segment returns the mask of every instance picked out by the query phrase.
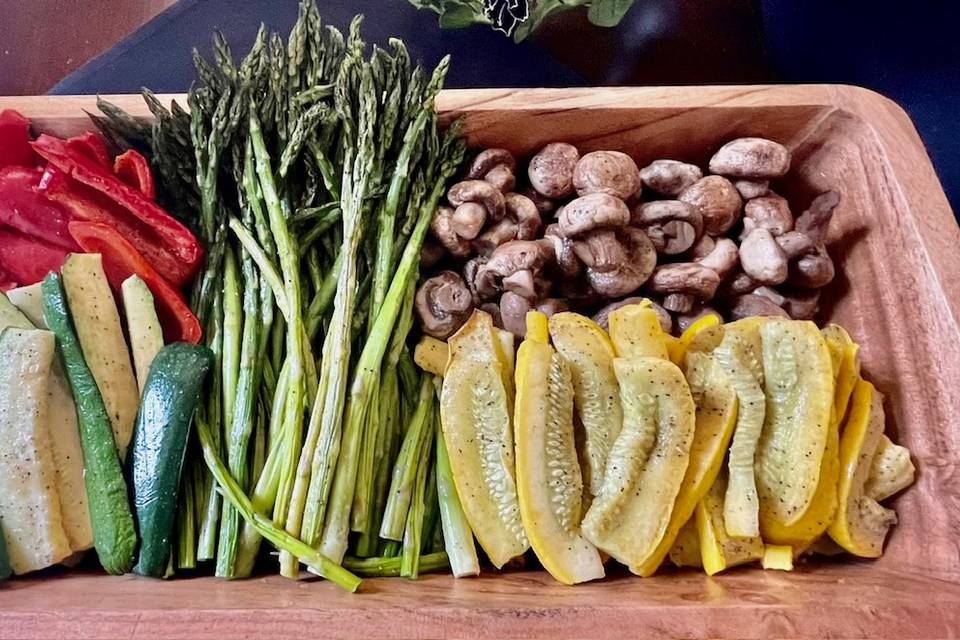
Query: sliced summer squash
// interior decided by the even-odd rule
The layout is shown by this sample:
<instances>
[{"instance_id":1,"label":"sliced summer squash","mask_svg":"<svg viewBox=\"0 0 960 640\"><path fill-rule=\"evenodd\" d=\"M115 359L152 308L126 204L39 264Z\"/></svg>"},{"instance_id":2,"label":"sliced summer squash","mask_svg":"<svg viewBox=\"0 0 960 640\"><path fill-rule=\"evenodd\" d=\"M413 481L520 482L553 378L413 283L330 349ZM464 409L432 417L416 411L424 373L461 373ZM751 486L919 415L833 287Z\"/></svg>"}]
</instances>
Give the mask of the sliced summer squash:
<instances>
[{"instance_id":1,"label":"sliced summer squash","mask_svg":"<svg viewBox=\"0 0 960 640\"><path fill-rule=\"evenodd\" d=\"M514 465L511 402L504 384L504 367L498 339L490 315L477 310L464 326L449 340L450 361L445 374L441 394L441 422L453 472L455 485L465 513L477 539L494 565L499 568L513 558L525 552L529 545L521 520L514 473Z\"/></svg>"},{"instance_id":2,"label":"sliced summer squash","mask_svg":"<svg viewBox=\"0 0 960 640\"><path fill-rule=\"evenodd\" d=\"M581 506L583 485L574 439L573 408L574 401L572 380L568 365L547 342L547 319L543 314L532 312L527 315L527 335L517 354L517 392L515 410L515 427L518 494L523 525L533 549L543 566L555 579L566 584L574 584L604 577L604 569L597 549L580 535Z\"/></svg>"},{"instance_id":3,"label":"sliced summer squash","mask_svg":"<svg viewBox=\"0 0 960 640\"><path fill-rule=\"evenodd\" d=\"M50 368L54 354L55 342L53 334L44 330L11 328L0 331L0 524L3 528L10 565L14 573L21 574L44 568L62 561L72 553L62 522L60 499L56 491L56 473L47 423L48 397L47 388Z\"/></svg>"},{"instance_id":4,"label":"sliced summer squash","mask_svg":"<svg viewBox=\"0 0 960 640\"><path fill-rule=\"evenodd\" d=\"M12 302L8 298L3 292L0 292L0 332L9 327L27 330L35 328L33 324L27 316Z\"/></svg>"},{"instance_id":5,"label":"sliced summer squash","mask_svg":"<svg viewBox=\"0 0 960 640\"><path fill-rule=\"evenodd\" d=\"M721 472L713 486L697 506L696 513L696 524L703 568L708 575L713 575L732 567L756 561L762 558L764 553L764 545L760 536L738 537L730 536L724 523L724 502L727 491L727 473Z\"/></svg>"},{"instance_id":6,"label":"sliced summer squash","mask_svg":"<svg viewBox=\"0 0 960 640\"><path fill-rule=\"evenodd\" d=\"M842 430L853 390L860 377L859 345L855 344L846 330L836 324L830 324L821 331L831 348L842 347L843 355L839 369L836 373L836 385L834 407L836 414L836 418Z\"/></svg>"},{"instance_id":7,"label":"sliced summer squash","mask_svg":"<svg viewBox=\"0 0 960 640\"><path fill-rule=\"evenodd\" d=\"M640 573L664 536L688 464L695 423L695 406L688 386L679 368L665 358L615 358L614 367L620 387L624 418L623 429L611 448L604 483L584 518L582 526L585 537L596 546L627 566L633 573Z\"/></svg>"},{"instance_id":8,"label":"sliced summer squash","mask_svg":"<svg viewBox=\"0 0 960 640\"><path fill-rule=\"evenodd\" d=\"M446 368L449 355L447 343L430 336L423 336L416 346L414 353L414 361L423 370L437 376L443 376Z\"/></svg>"},{"instance_id":9,"label":"sliced summer squash","mask_svg":"<svg viewBox=\"0 0 960 640\"><path fill-rule=\"evenodd\" d=\"M139 404L139 391L121 326L119 313L104 272L100 254L71 254L61 269L64 288L84 358L97 384L110 419L121 461L125 459L126 451L131 438Z\"/></svg>"},{"instance_id":10,"label":"sliced summer squash","mask_svg":"<svg viewBox=\"0 0 960 640\"><path fill-rule=\"evenodd\" d=\"M721 322L720 317L714 314L709 314L697 320L684 331L680 337L668 345L670 360L679 366L683 367L685 355L700 333L710 328L718 326Z\"/></svg>"},{"instance_id":11,"label":"sliced summer squash","mask_svg":"<svg viewBox=\"0 0 960 640\"><path fill-rule=\"evenodd\" d=\"M874 499L864 493L875 454L879 446L884 427L884 412L882 406L882 395L869 383L861 379L855 387L848 417L840 442L840 460L841 470L838 491L839 506L836 517L827 530L831 538L847 551L860 557L878 557L882 554L884 542L889 529L897 520L895 512L882 506Z\"/></svg>"},{"instance_id":12,"label":"sliced summer squash","mask_svg":"<svg viewBox=\"0 0 960 640\"><path fill-rule=\"evenodd\" d=\"M650 557L639 567L637 573L645 577L653 574L661 564L677 538L682 527L691 520L696 506L713 484L719 472L736 423L737 407L737 395L711 354L692 351L686 354L685 374L696 409L696 415L693 440L690 451L690 458L665 534Z\"/></svg>"},{"instance_id":13,"label":"sliced summer squash","mask_svg":"<svg viewBox=\"0 0 960 640\"><path fill-rule=\"evenodd\" d=\"M834 379L830 353L825 340L813 322L771 319L760 328L762 345L766 407L765 420L756 455L756 477L762 517L790 527L800 520L810 506L817 489L821 465L831 425L831 415L834 404Z\"/></svg>"},{"instance_id":14,"label":"sliced summer squash","mask_svg":"<svg viewBox=\"0 0 960 640\"><path fill-rule=\"evenodd\" d=\"M617 356L622 358L651 357L668 359L667 336L663 331L656 313L648 304L634 304L622 307L611 312L609 318L610 338Z\"/></svg>"},{"instance_id":15,"label":"sliced summer squash","mask_svg":"<svg viewBox=\"0 0 960 640\"><path fill-rule=\"evenodd\" d=\"M583 428L582 437L579 442L580 462L588 499L597 495L603 482L607 459L612 445L622 428L623 418L619 390L613 368L614 348L607 335L601 327L586 317L572 313L558 313L549 319L549 331L555 347L568 364L572 375L576 416Z\"/></svg>"},{"instance_id":16,"label":"sliced summer squash","mask_svg":"<svg viewBox=\"0 0 960 640\"><path fill-rule=\"evenodd\" d=\"M63 526L73 551L87 550L93 546L93 536L83 475L84 471L82 450L77 419L77 411L72 392L59 358L55 357L52 362L47 390L48 394L47 419L54 462L57 473L57 492L60 498ZM37 328L47 329L43 313L41 283L8 291L9 298Z\"/></svg>"},{"instance_id":17,"label":"sliced summer squash","mask_svg":"<svg viewBox=\"0 0 960 640\"><path fill-rule=\"evenodd\" d=\"M866 495L878 502L890 497L910 486L915 480L915 469L908 449L892 442L886 435L882 435L875 455L873 459L865 488Z\"/></svg>"},{"instance_id":18,"label":"sliced summer squash","mask_svg":"<svg viewBox=\"0 0 960 640\"><path fill-rule=\"evenodd\" d=\"M153 296L145 282L136 275L132 275L122 283L121 288L124 312L126 318L137 382L140 392L142 393L152 361L164 345L162 330L156 310Z\"/></svg>"},{"instance_id":19,"label":"sliced summer squash","mask_svg":"<svg viewBox=\"0 0 960 640\"><path fill-rule=\"evenodd\" d=\"M696 524L696 517L691 517L680 529L670 550L669 555L672 564L679 567L692 567L701 568L703 567L699 542L699 536Z\"/></svg>"},{"instance_id":20,"label":"sliced summer squash","mask_svg":"<svg viewBox=\"0 0 960 640\"><path fill-rule=\"evenodd\" d=\"M787 545L772 545L768 544L765 547L761 563L763 570L772 570L793 571L793 550L791 546Z\"/></svg>"},{"instance_id":21,"label":"sliced summer squash","mask_svg":"<svg viewBox=\"0 0 960 640\"><path fill-rule=\"evenodd\" d=\"M762 432L766 408L766 402L763 391L763 371L760 327L766 322L767 318L748 318L723 326L722 339L713 352L720 366L738 396L738 414L728 458L728 480L725 484L726 494L723 503L726 534L737 537L751 537L759 535L759 504L754 467L758 443ZM704 340L715 339L717 334L705 331Z\"/></svg>"}]
</instances>

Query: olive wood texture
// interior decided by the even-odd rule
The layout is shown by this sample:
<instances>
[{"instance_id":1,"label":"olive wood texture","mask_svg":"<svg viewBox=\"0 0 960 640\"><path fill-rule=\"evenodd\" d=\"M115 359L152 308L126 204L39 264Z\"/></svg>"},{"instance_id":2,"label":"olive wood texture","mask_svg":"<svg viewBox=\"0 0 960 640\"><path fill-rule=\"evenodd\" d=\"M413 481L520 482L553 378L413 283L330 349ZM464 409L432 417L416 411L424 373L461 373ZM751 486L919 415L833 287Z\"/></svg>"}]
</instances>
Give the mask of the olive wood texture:
<instances>
[{"instance_id":1,"label":"olive wood texture","mask_svg":"<svg viewBox=\"0 0 960 640\"><path fill-rule=\"evenodd\" d=\"M56 571L0 583L0 637L178 637L287 636L307 630L325 637L586 637L649 636L776 637L939 637L960 635L960 406L960 232L922 144L906 114L892 102L867 90L843 86L774 86L444 91L437 104L446 121L461 115L472 147L501 146L527 157L548 141L564 140L584 150L615 149L630 153L641 166L656 158L673 158L703 165L722 143L737 136L764 136L783 142L794 152L791 172L776 186L799 211L819 192L833 188L843 196L830 227L831 252L838 264L838 278L826 288L819 320L841 323L862 346L863 371L887 397L888 432L910 449L918 470L917 483L892 502L900 517L881 560L804 561L793 574L741 568L710 579L696 572L669 570L645 580L620 572L597 583L565 588L541 572L486 573L477 580L424 575L419 581L369 579L354 596L320 581L289 582L273 577L234 582L197 578L166 581ZM0 108L16 108L34 121L35 130L65 135L91 128L82 110L94 111L93 97L0 98ZM149 115L138 96L109 98L135 114Z\"/></svg>"}]
</instances>

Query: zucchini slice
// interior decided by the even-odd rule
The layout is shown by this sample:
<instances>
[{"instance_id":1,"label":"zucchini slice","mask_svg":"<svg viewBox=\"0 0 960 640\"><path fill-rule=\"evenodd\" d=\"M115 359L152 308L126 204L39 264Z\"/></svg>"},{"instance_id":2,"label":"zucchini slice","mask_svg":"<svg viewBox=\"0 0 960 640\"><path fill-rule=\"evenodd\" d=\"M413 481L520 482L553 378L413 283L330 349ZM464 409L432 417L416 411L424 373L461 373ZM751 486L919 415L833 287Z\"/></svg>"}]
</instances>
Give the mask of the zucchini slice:
<instances>
[{"instance_id":1,"label":"zucchini slice","mask_svg":"<svg viewBox=\"0 0 960 640\"><path fill-rule=\"evenodd\" d=\"M699 537L696 524L696 517L691 517L680 529L670 550L669 555L672 564L678 567L692 567L701 568L703 567L699 542Z\"/></svg>"},{"instance_id":2,"label":"zucchini slice","mask_svg":"<svg viewBox=\"0 0 960 640\"><path fill-rule=\"evenodd\" d=\"M723 326L721 341L713 352L719 364L737 395L738 401L737 420L729 452L726 494L723 503L726 534L737 537L750 537L759 535L759 504L754 467L758 443L762 432L766 409L766 402L763 391L762 349L759 329L766 322L767 318L748 318ZM716 333L703 332L704 341L716 338Z\"/></svg>"},{"instance_id":3,"label":"zucchini slice","mask_svg":"<svg viewBox=\"0 0 960 640\"><path fill-rule=\"evenodd\" d=\"M866 495L879 502L900 492L912 484L915 478L915 468L911 460L909 450L892 442L886 435L882 435L875 455L872 462L865 489Z\"/></svg>"},{"instance_id":4,"label":"zucchini slice","mask_svg":"<svg viewBox=\"0 0 960 640\"><path fill-rule=\"evenodd\" d=\"M834 378L829 349L819 330L813 322L772 319L760 327L766 397L766 415L756 457L756 477L761 510L764 517L789 527L799 521L810 506L817 489L821 465L831 424L831 415L834 405Z\"/></svg>"},{"instance_id":5,"label":"zucchini slice","mask_svg":"<svg viewBox=\"0 0 960 640\"><path fill-rule=\"evenodd\" d=\"M713 575L732 567L760 560L764 553L764 545L760 536L738 537L729 536L724 520L726 510L723 503L727 494L727 474L722 472L718 476L717 480L698 505L696 511L696 524L703 568L708 575Z\"/></svg>"},{"instance_id":6,"label":"zucchini slice","mask_svg":"<svg viewBox=\"0 0 960 640\"><path fill-rule=\"evenodd\" d=\"M158 318L152 293L143 280L136 275L132 275L122 282L121 291L124 311L126 319L136 377L140 392L142 395L152 362L164 345L163 332Z\"/></svg>"},{"instance_id":7,"label":"zucchini slice","mask_svg":"<svg viewBox=\"0 0 960 640\"><path fill-rule=\"evenodd\" d=\"M654 574L673 545L685 523L690 521L697 505L713 484L719 472L736 423L737 409L737 395L711 354L691 351L686 354L685 374L696 408L696 415L693 440L691 447L689 464L684 475L665 534L650 557L639 568L638 574L645 577Z\"/></svg>"},{"instance_id":8,"label":"zucchini slice","mask_svg":"<svg viewBox=\"0 0 960 640\"><path fill-rule=\"evenodd\" d=\"M517 358L517 387L515 425L517 467L517 484L522 521L532 547L545 569L557 580L566 584L574 584L604 577L604 569L598 551L580 535L581 506L583 485L574 439L572 378L567 364L546 342L546 331L538 332L535 325L539 323L545 330L547 321L544 315L532 311L527 317L527 339L521 344Z\"/></svg>"},{"instance_id":9,"label":"zucchini slice","mask_svg":"<svg viewBox=\"0 0 960 640\"><path fill-rule=\"evenodd\" d=\"M607 460L613 443L621 431L623 418L619 389L613 367L614 349L606 333L595 322L578 314L565 312L553 315L549 321L549 332L556 349L569 365L572 376L576 417L582 426L578 444L581 466L588 500L598 494L603 483Z\"/></svg>"},{"instance_id":10,"label":"zucchini slice","mask_svg":"<svg viewBox=\"0 0 960 640\"><path fill-rule=\"evenodd\" d=\"M596 546L627 566L635 573L639 573L664 536L688 464L695 423L695 406L688 386L679 368L667 360L659 358L616 358L614 368L620 386L624 417L623 429L611 449L604 483L583 520L584 535Z\"/></svg>"},{"instance_id":11,"label":"zucchini slice","mask_svg":"<svg viewBox=\"0 0 960 640\"><path fill-rule=\"evenodd\" d=\"M499 568L511 559L524 553L529 545L521 520L514 473L513 436L511 422L511 402L504 384L504 367L500 348L490 315L476 310L469 320L449 341L450 359L443 382L441 394L441 421L456 486L464 511L477 539L494 565Z\"/></svg>"},{"instance_id":12,"label":"zucchini slice","mask_svg":"<svg viewBox=\"0 0 960 640\"><path fill-rule=\"evenodd\" d=\"M841 471L838 490L839 507L835 518L828 528L828 533L835 542L852 554L863 557L879 557L882 553L884 542L889 529L897 521L896 512L883 507L875 500L864 493L873 459L878 448L884 427L884 412L882 406L882 395L869 383L861 379L855 387L851 403L849 416L840 441L840 459Z\"/></svg>"}]
</instances>

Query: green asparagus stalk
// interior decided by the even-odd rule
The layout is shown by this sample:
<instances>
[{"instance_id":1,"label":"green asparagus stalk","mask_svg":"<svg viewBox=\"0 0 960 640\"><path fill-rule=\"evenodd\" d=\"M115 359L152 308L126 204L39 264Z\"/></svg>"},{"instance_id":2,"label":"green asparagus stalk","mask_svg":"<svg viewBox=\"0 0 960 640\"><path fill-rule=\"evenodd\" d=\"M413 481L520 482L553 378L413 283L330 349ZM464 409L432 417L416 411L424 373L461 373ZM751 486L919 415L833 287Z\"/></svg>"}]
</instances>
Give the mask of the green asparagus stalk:
<instances>
[{"instance_id":1,"label":"green asparagus stalk","mask_svg":"<svg viewBox=\"0 0 960 640\"><path fill-rule=\"evenodd\" d=\"M436 478L441 522L445 547L454 577L462 577L479 575L480 567L472 532L457 494L450 461L440 422L438 419L436 429Z\"/></svg>"},{"instance_id":2,"label":"green asparagus stalk","mask_svg":"<svg viewBox=\"0 0 960 640\"><path fill-rule=\"evenodd\" d=\"M408 511L403 540L401 571L401 576L416 580L419 573L419 565L424 536L423 532L426 507L426 486L430 474L429 470L431 466L430 454L433 440L431 431L436 418L435 414L430 421L430 428L425 435L424 443L421 449L412 499Z\"/></svg>"},{"instance_id":3,"label":"green asparagus stalk","mask_svg":"<svg viewBox=\"0 0 960 640\"><path fill-rule=\"evenodd\" d=\"M402 557L383 557L357 558L345 557L343 567L359 576L368 577L395 577L401 575ZM445 552L441 551L420 556L419 570L423 573L449 568L449 561Z\"/></svg>"}]
</instances>

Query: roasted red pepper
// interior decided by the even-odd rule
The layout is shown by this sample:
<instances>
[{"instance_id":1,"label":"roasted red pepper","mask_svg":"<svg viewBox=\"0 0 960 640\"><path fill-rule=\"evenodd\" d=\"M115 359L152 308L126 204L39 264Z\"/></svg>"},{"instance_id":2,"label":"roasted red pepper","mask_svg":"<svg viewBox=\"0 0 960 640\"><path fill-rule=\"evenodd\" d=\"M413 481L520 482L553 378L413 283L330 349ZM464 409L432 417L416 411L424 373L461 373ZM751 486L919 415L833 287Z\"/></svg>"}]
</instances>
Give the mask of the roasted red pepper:
<instances>
[{"instance_id":1,"label":"roasted red pepper","mask_svg":"<svg viewBox=\"0 0 960 640\"><path fill-rule=\"evenodd\" d=\"M38 158L30 147L29 120L14 110L3 110L0 114L0 167L11 165L34 166L38 163Z\"/></svg>"},{"instance_id":2,"label":"roasted red pepper","mask_svg":"<svg viewBox=\"0 0 960 640\"><path fill-rule=\"evenodd\" d=\"M43 279L48 272L58 270L70 252L63 248L50 245L34 238L29 237L7 228L0 228L0 270L7 272L19 285L33 284Z\"/></svg>"},{"instance_id":3,"label":"roasted red pepper","mask_svg":"<svg viewBox=\"0 0 960 640\"><path fill-rule=\"evenodd\" d=\"M106 275L113 289L119 293L122 282L131 275L138 275L153 293L158 315L164 330L166 342L183 341L197 344L201 337L200 324L189 308L179 291L158 274L143 257L119 232L109 225L100 223L76 221L69 224L70 233L86 253L101 253Z\"/></svg>"},{"instance_id":4,"label":"roasted red pepper","mask_svg":"<svg viewBox=\"0 0 960 640\"><path fill-rule=\"evenodd\" d=\"M199 268L203 255L202 247L189 229L137 190L129 186L88 158L69 149L64 141L50 136L42 135L31 144L36 152L57 168L65 172L73 179L97 191L117 204L151 228L163 245L181 260L193 274Z\"/></svg>"},{"instance_id":5,"label":"roasted red pepper","mask_svg":"<svg viewBox=\"0 0 960 640\"><path fill-rule=\"evenodd\" d=\"M192 269L164 246L151 229L99 192L75 181L54 166L49 165L45 171L40 186L41 192L48 198L59 204L76 219L107 224L112 226L142 254L150 264L168 280L179 287L188 282L192 274Z\"/></svg>"},{"instance_id":6,"label":"roasted red pepper","mask_svg":"<svg viewBox=\"0 0 960 640\"><path fill-rule=\"evenodd\" d=\"M87 131L66 140L66 145L70 150L83 155L104 167L112 167L111 156L108 150L105 142L97 133Z\"/></svg>"},{"instance_id":7,"label":"roasted red pepper","mask_svg":"<svg viewBox=\"0 0 960 640\"><path fill-rule=\"evenodd\" d=\"M79 251L78 247L70 235L67 226L71 218L60 206L49 200L37 190L43 173L42 169L17 166L9 166L0 169L0 225L5 225L26 235L42 240L70 251Z\"/></svg>"},{"instance_id":8,"label":"roasted red pepper","mask_svg":"<svg viewBox=\"0 0 960 640\"><path fill-rule=\"evenodd\" d=\"M125 183L134 188L138 189L141 193L152 201L156 198L154 180L147 161L145 157L135 150L131 149L115 158L113 166L114 173Z\"/></svg>"}]
</instances>

